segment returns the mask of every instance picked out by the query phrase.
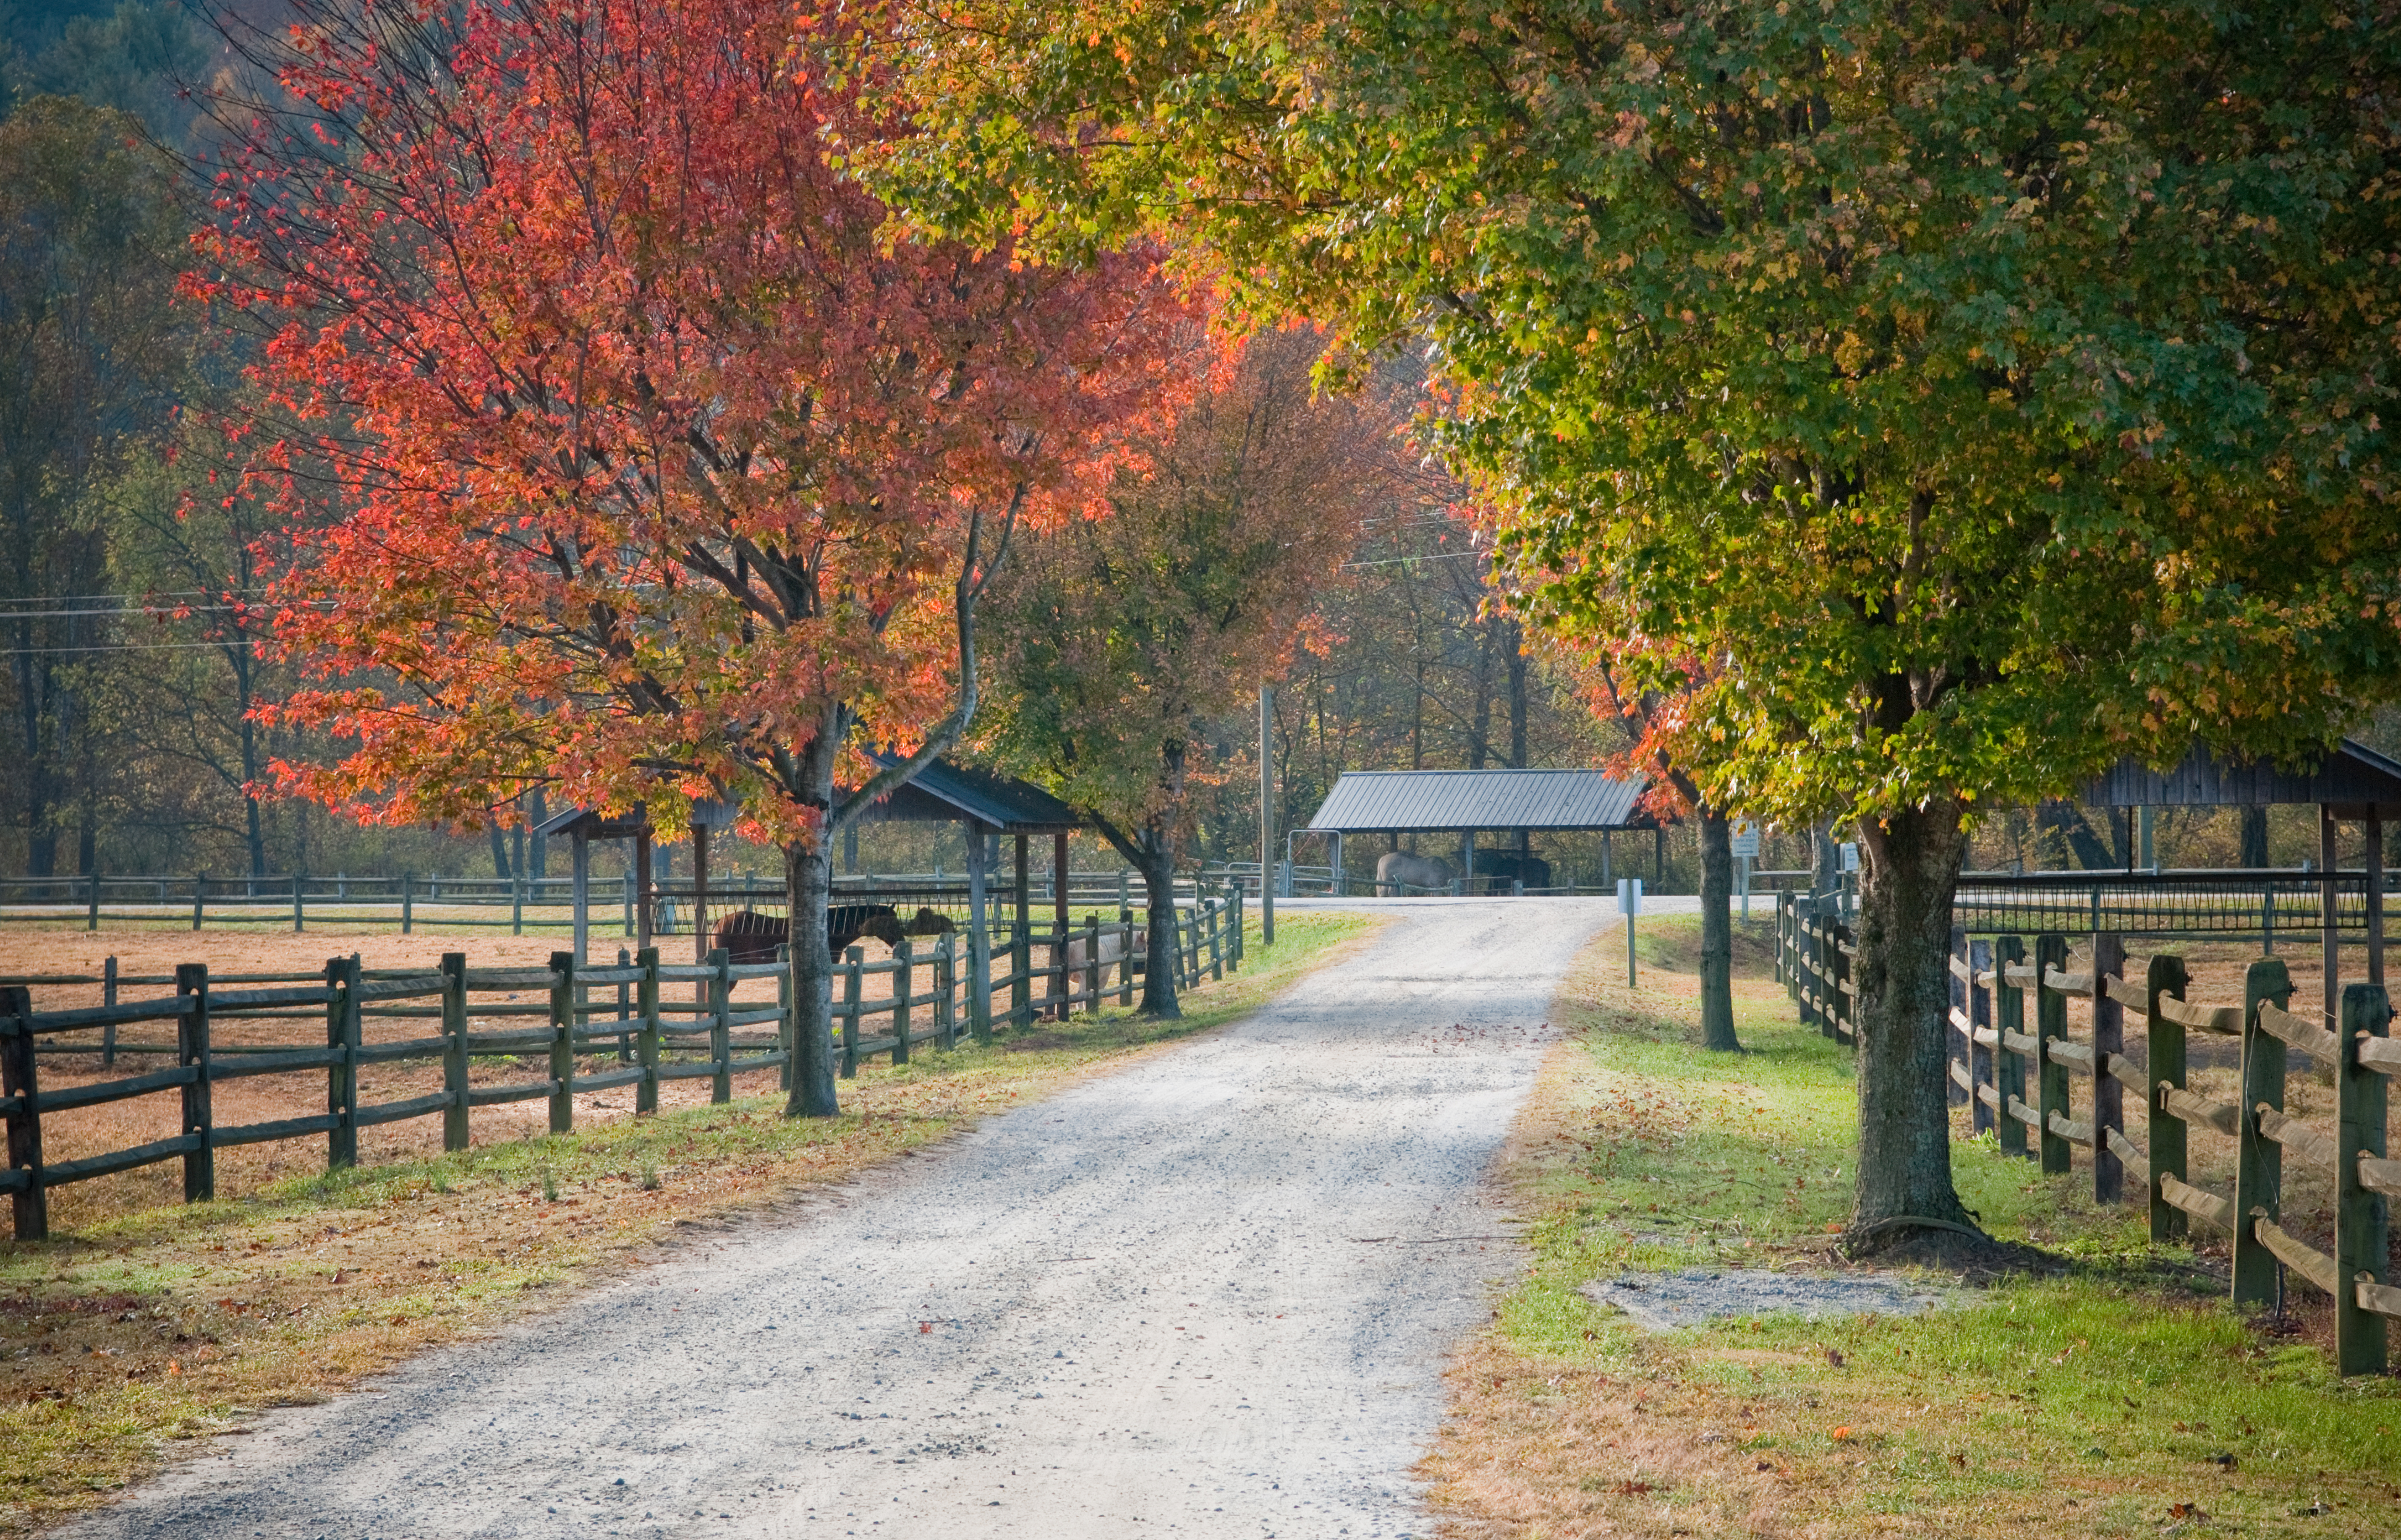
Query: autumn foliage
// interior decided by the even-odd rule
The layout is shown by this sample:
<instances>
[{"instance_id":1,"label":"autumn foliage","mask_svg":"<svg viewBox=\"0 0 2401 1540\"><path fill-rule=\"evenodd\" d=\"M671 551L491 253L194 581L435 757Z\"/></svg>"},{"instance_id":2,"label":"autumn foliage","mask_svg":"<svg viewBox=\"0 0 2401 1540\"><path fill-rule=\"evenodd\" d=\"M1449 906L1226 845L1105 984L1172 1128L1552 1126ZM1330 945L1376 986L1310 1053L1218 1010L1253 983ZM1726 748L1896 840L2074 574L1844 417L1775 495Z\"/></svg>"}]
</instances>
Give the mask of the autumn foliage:
<instances>
[{"instance_id":1,"label":"autumn foliage","mask_svg":"<svg viewBox=\"0 0 2401 1540\"><path fill-rule=\"evenodd\" d=\"M646 804L672 830L693 794L737 797L766 838L814 845L859 743L914 749L959 713L963 609L1021 521L1083 503L1125 428L1169 399L1196 329L1146 251L1075 271L1020 263L1009 251L890 239L882 207L844 180L822 146L877 135L863 81L830 65L856 42L839 19L800 16L765 0L540 0L450 7L301 2L288 34L240 34L297 104L256 112L225 176L194 293L250 316L267 335L262 378L298 431L262 447L252 488L336 512L285 578L286 641L330 681L281 708L355 740L338 764L281 766L287 786L383 820L475 819L537 780L587 805Z\"/></svg>"}]
</instances>

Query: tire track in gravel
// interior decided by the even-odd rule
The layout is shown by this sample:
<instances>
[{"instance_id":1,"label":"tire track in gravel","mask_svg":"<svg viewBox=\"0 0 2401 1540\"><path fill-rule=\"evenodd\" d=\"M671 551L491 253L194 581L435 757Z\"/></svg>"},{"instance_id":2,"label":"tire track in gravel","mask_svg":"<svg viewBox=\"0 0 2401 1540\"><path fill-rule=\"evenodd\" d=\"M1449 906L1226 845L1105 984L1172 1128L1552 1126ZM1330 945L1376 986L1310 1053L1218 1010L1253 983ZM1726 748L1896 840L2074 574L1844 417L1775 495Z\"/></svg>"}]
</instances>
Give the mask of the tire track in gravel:
<instances>
[{"instance_id":1,"label":"tire track in gravel","mask_svg":"<svg viewBox=\"0 0 2401 1540\"><path fill-rule=\"evenodd\" d=\"M1444 1354L1489 1315L1489 1285L1520 1263L1482 1180L1537 1072L1557 978L1609 914L1599 901L1526 900L1394 905L1395 924L1243 1022L1000 1118L919 1158L616 1281L485 1341L432 1352L364 1394L281 1412L68 1531L86 1537L747 1536L1423 1536L1431 1532L1408 1472L1438 1426Z\"/></svg>"}]
</instances>

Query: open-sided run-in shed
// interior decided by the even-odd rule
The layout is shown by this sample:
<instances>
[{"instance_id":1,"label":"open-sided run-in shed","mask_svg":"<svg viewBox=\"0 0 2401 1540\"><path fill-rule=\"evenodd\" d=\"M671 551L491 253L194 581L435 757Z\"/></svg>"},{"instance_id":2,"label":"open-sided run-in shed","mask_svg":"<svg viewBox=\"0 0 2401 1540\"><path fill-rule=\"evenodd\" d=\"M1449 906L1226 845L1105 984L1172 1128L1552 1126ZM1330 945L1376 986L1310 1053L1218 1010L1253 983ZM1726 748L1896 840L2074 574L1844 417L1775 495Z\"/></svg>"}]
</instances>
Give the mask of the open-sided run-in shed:
<instances>
[{"instance_id":1,"label":"open-sided run-in shed","mask_svg":"<svg viewBox=\"0 0 2401 1540\"><path fill-rule=\"evenodd\" d=\"M1458 837L1461 879L1473 890L1476 834L1482 832L1505 831L1522 861L1534 832L1598 832L1603 836L1603 887L1611 882L1612 836L1617 832L1649 829L1654 835L1654 883L1664 865L1664 830L1639 804L1646 783L1613 777L1594 769L1501 769L1346 772L1299 834L1319 833L1331 837L1333 864L1339 884L1342 837L1347 834L1384 834L1396 849L1402 834L1450 834Z\"/></svg>"},{"instance_id":2,"label":"open-sided run-in shed","mask_svg":"<svg viewBox=\"0 0 2401 1540\"><path fill-rule=\"evenodd\" d=\"M2356 883L2363 895L2367 983L2383 985L2382 861L2384 819L2401 809L2401 763L2348 738L2316 765L2303 770L2285 770L2268 763L2225 761L2204 745L2196 745L2179 763L2161 771L2134 759L2125 759L2085 789L2087 802L2110 808L2314 805L2319 809L2319 853L2315 870L2321 888L2320 918L2323 956L2322 1006L2329 1022L2338 1019L2340 996L2338 959L2340 888ZM2364 854L2356 877L2341 869L2339 824L2362 824Z\"/></svg>"}]
</instances>

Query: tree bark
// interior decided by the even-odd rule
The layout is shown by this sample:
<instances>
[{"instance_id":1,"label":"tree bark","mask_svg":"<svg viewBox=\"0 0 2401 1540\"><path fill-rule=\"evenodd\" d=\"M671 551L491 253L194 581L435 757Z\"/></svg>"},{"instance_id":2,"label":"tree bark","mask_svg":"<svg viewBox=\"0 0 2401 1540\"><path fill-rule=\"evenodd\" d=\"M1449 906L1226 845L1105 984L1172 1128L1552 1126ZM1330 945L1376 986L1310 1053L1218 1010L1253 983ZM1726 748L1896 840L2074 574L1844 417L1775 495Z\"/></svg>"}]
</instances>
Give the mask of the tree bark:
<instances>
[{"instance_id":1,"label":"tree bark","mask_svg":"<svg viewBox=\"0 0 2401 1540\"><path fill-rule=\"evenodd\" d=\"M828 1117L839 1115L830 1003L832 957L826 930L831 875L830 842L820 839L813 845L795 842L783 847L789 930L789 959L794 1013L794 1065L787 1116Z\"/></svg>"},{"instance_id":2,"label":"tree bark","mask_svg":"<svg viewBox=\"0 0 2401 1540\"><path fill-rule=\"evenodd\" d=\"M1945 801L1859 822L1861 857L1857 967L1859 1143L1857 1201L1850 1232L1856 1241L1881 1244L1913 1229L1972 1225L1953 1186L1946 1078L1949 942L1952 901L1966 846L1960 804ZM1913 1228L1910 1219L1938 1222Z\"/></svg>"},{"instance_id":3,"label":"tree bark","mask_svg":"<svg viewBox=\"0 0 2401 1540\"><path fill-rule=\"evenodd\" d=\"M1139 1014L1157 1019L1178 1019L1182 1015L1175 983L1176 913L1174 898L1173 845L1155 830L1145 830L1137 844L1140 854L1132 860L1146 883L1146 970Z\"/></svg>"},{"instance_id":4,"label":"tree bark","mask_svg":"<svg viewBox=\"0 0 2401 1540\"><path fill-rule=\"evenodd\" d=\"M1731 991L1733 859L1729 821L1705 804L1699 805L1702 934L1699 965L1703 1047L1710 1051L1743 1052L1734 1025Z\"/></svg>"},{"instance_id":5,"label":"tree bark","mask_svg":"<svg viewBox=\"0 0 2401 1540\"><path fill-rule=\"evenodd\" d=\"M2268 848L2268 822L2267 810L2264 806L2241 808L2240 812L2238 864L2244 867L2264 868L2269 864Z\"/></svg>"}]
</instances>

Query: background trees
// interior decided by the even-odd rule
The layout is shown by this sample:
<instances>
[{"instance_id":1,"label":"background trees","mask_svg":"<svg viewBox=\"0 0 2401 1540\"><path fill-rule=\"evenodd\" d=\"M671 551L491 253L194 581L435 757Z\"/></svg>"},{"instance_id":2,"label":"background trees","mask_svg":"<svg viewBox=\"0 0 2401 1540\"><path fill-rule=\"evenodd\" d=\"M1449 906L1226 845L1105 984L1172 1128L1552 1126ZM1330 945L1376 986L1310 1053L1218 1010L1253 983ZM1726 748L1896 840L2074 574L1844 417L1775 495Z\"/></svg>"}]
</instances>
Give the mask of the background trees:
<instances>
[{"instance_id":1,"label":"background trees","mask_svg":"<svg viewBox=\"0 0 2401 1540\"><path fill-rule=\"evenodd\" d=\"M1349 555L1361 522L1389 502L1393 425L1351 402L1311 402L1309 372L1320 341L1295 331L1259 337L1228 378L1199 397L1155 437L1140 441L1141 468L1122 471L1104 495L1105 508L1027 541L995 595L998 644L990 748L1005 763L1043 781L1092 822L1146 883L1149 955L1142 1002L1148 1012L1173 1015L1174 877L1196 847L1192 788L1215 771L1209 723L1235 710L1290 659L1318 588Z\"/></svg>"}]
</instances>

